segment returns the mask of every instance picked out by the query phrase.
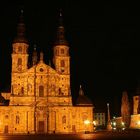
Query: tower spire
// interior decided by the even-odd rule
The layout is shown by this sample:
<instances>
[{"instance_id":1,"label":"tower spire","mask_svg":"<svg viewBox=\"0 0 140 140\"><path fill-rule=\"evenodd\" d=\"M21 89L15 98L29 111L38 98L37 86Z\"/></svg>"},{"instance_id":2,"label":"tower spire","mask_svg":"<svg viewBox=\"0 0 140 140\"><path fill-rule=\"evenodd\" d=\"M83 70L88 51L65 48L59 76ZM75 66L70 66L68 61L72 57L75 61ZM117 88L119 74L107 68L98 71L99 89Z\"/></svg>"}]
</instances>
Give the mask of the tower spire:
<instances>
[{"instance_id":1,"label":"tower spire","mask_svg":"<svg viewBox=\"0 0 140 140\"><path fill-rule=\"evenodd\" d=\"M57 35L55 45L68 45L68 43L65 38L65 30L63 24L63 20L62 11L60 8L59 15L59 25L57 29Z\"/></svg>"},{"instance_id":2,"label":"tower spire","mask_svg":"<svg viewBox=\"0 0 140 140\"><path fill-rule=\"evenodd\" d=\"M62 13L62 9L60 9L59 14L59 26L63 26L63 18Z\"/></svg>"},{"instance_id":3,"label":"tower spire","mask_svg":"<svg viewBox=\"0 0 140 140\"><path fill-rule=\"evenodd\" d=\"M79 95L83 96L84 94L83 90L81 85L80 84Z\"/></svg>"},{"instance_id":4,"label":"tower spire","mask_svg":"<svg viewBox=\"0 0 140 140\"><path fill-rule=\"evenodd\" d=\"M24 12L22 8L20 11L19 21L17 27L17 34L13 42L16 43L28 43L28 42L25 36L25 29L26 31L25 27L23 15Z\"/></svg>"},{"instance_id":5,"label":"tower spire","mask_svg":"<svg viewBox=\"0 0 140 140\"><path fill-rule=\"evenodd\" d=\"M44 55L42 51L40 53L40 62L44 62L43 61L44 57L43 59Z\"/></svg>"}]
</instances>

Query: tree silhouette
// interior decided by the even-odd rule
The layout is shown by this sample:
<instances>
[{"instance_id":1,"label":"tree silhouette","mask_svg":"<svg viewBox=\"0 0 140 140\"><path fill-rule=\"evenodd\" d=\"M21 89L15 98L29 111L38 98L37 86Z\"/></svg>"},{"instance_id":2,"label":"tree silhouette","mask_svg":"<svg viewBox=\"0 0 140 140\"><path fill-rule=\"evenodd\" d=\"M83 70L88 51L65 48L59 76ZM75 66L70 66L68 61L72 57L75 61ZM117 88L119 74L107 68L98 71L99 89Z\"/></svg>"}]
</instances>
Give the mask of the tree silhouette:
<instances>
[{"instance_id":1,"label":"tree silhouette","mask_svg":"<svg viewBox=\"0 0 140 140\"><path fill-rule=\"evenodd\" d=\"M122 94L122 99L121 110L122 122L124 122L126 128L128 128L130 124L130 105L127 92L128 91L124 91Z\"/></svg>"}]
</instances>

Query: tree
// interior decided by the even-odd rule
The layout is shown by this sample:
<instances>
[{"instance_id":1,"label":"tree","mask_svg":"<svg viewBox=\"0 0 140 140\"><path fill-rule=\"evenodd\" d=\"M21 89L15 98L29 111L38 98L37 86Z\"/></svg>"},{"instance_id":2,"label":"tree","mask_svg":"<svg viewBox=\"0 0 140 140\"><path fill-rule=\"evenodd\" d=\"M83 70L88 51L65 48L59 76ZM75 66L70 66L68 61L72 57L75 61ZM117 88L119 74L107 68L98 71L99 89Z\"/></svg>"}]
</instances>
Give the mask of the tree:
<instances>
[{"instance_id":1,"label":"tree","mask_svg":"<svg viewBox=\"0 0 140 140\"><path fill-rule=\"evenodd\" d=\"M128 97L127 91L124 91L122 94L122 99L121 106L121 110L122 122L124 122L126 128L128 128L130 124L130 105Z\"/></svg>"}]
</instances>

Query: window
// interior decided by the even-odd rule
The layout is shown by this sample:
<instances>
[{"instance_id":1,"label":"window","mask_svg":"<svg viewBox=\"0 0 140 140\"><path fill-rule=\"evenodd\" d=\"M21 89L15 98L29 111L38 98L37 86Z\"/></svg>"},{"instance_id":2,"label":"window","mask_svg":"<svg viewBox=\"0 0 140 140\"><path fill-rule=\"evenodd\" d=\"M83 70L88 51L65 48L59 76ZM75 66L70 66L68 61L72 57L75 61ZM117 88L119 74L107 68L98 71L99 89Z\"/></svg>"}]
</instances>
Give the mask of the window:
<instances>
[{"instance_id":1,"label":"window","mask_svg":"<svg viewBox=\"0 0 140 140\"><path fill-rule=\"evenodd\" d=\"M64 49L61 49L61 54L64 54Z\"/></svg>"},{"instance_id":2,"label":"window","mask_svg":"<svg viewBox=\"0 0 140 140\"><path fill-rule=\"evenodd\" d=\"M63 95L63 93L60 87L59 89L59 93L57 94L62 95Z\"/></svg>"},{"instance_id":3,"label":"window","mask_svg":"<svg viewBox=\"0 0 140 140\"><path fill-rule=\"evenodd\" d=\"M24 93L24 89L25 88L21 87L21 95L25 94Z\"/></svg>"},{"instance_id":4,"label":"window","mask_svg":"<svg viewBox=\"0 0 140 140\"><path fill-rule=\"evenodd\" d=\"M59 88L59 95L61 95L62 91L61 93L61 88Z\"/></svg>"},{"instance_id":5,"label":"window","mask_svg":"<svg viewBox=\"0 0 140 140\"><path fill-rule=\"evenodd\" d=\"M32 91L32 86L33 85L29 84L27 86L27 91L30 92Z\"/></svg>"},{"instance_id":6,"label":"window","mask_svg":"<svg viewBox=\"0 0 140 140\"><path fill-rule=\"evenodd\" d=\"M20 58L18 58L18 59L17 65L19 65L17 66L22 65L22 59Z\"/></svg>"},{"instance_id":7,"label":"window","mask_svg":"<svg viewBox=\"0 0 140 140\"><path fill-rule=\"evenodd\" d=\"M22 52L22 47L20 45L18 48L18 52Z\"/></svg>"},{"instance_id":8,"label":"window","mask_svg":"<svg viewBox=\"0 0 140 140\"><path fill-rule=\"evenodd\" d=\"M55 53L55 55L58 55L58 50L56 48Z\"/></svg>"},{"instance_id":9,"label":"window","mask_svg":"<svg viewBox=\"0 0 140 140\"><path fill-rule=\"evenodd\" d=\"M43 72L44 71L43 68L40 68L40 72Z\"/></svg>"},{"instance_id":10,"label":"window","mask_svg":"<svg viewBox=\"0 0 140 140\"><path fill-rule=\"evenodd\" d=\"M5 118L8 119L10 117L7 115L5 115Z\"/></svg>"},{"instance_id":11,"label":"window","mask_svg":"<svg viewBox=\"0 0 140 140\"><path fill-rule=\"evenodd\" d=\"M62 119L62 123L65 124L66 122L66 116L63 116Z\"/></svg>"},{"instance_id":12,"label":"window","mask_svg":"<svg viewBox=\"0 0 140 140\"><path fill-rule=\"evenodd\" d=\"M39 86L39 97L43 97L44 95L44 88L41 84L41 86Z\"/></svg>"},{"instance_id":13,"label":"window","mask_svg":"<svg viewBox=\"0 0 140 140\"><path fill-rule=\"evenodd\" d=\"M64 67L65 65L65 61L63 60L61 60L61 67Z\"/></svg>"},{"instance_id":14,"label":"window","mask_svg":"<svg viewBox=\"0 0 140 140\"><path fill-rule=\"evenodd\" d=\"M16 124L19 124L20 119L18 114L17 116L16 114Z\"/></svg>"}]
</instances>

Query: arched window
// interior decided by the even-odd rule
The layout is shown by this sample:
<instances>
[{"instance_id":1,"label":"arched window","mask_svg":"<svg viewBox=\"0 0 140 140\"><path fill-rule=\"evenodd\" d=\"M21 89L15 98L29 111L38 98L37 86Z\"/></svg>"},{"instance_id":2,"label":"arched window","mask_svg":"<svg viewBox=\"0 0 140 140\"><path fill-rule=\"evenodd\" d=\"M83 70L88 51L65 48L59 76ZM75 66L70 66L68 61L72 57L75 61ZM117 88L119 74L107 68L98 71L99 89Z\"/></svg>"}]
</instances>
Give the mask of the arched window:
<instances>
[{"instance_id":1,"label":"arched window","mask_svg":"<svg viewBox=\"0 0 140 140\"><path fill-rule=\"evenodd\" d=\"M27 86L27 91L30 92L32 91L32 85L29 83Z\"/></svg>"},{"instance_id":2,"label":"arched window","mask_svg":"<svg viewBox=\"0 0 140 140\"><path fill-rule=\"evenodd\" d=\"M17 65L19 65L17 66L22 65L22 59L20 58L18 58L18 59Z\"/></svg>"},{"instance_id":3,"label":"arched window","mask_svg":"<svg viewBox=\"0 0 140 140\"><path fill-rule=\"evenodd\" d=\"M65 61L63 60L61 60L61 67L64 67L65 65Z\"/></svg>"},{"instance_id":4,"label":"arched window","mask_svg":"<svg viewBox=\"0 0 140 140\"><path fill-rule=\"evenodd\" d=\"M39 86L39 97L43 97L44 95L44 88L41 84L41 86Z\"/></svg>"},{"instance_id":5,"label":"arched window","mask_svg":"<svg viewBox=\"0 0 140 140\"><path fill-rule=\"evenodd\" d=\"M63 116L62 119L62 123L65 124L66 122L66 116Z\"/></svg>"}]
</instances>

